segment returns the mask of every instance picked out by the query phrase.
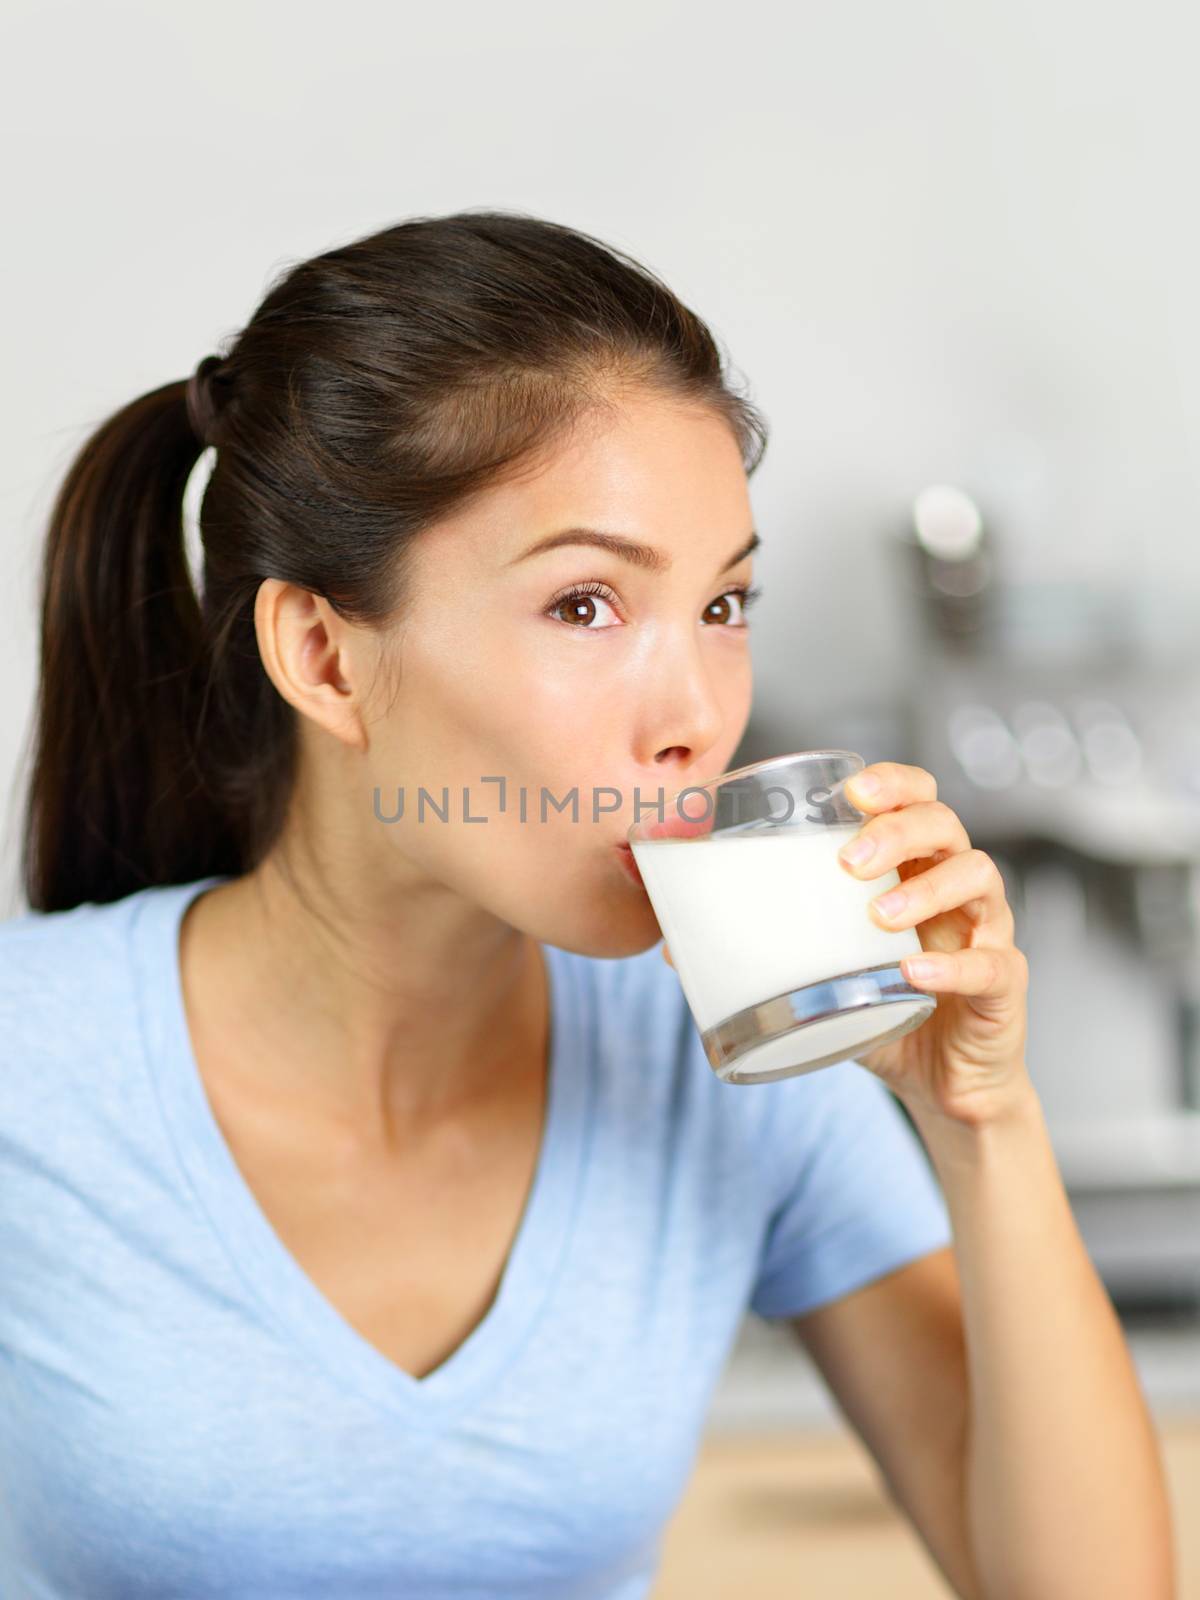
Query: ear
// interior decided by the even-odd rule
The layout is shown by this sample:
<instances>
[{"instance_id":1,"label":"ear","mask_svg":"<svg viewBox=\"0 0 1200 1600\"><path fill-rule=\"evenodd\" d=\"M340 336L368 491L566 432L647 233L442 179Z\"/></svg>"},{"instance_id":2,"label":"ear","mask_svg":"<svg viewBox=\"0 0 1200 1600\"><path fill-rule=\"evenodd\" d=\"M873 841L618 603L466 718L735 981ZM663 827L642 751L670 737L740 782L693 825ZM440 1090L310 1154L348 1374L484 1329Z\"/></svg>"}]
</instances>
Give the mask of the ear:
<instances>
[{"instance_id":1,"label":"ear","mask_svg":"<svg viewBox=\"0 0 1200 1600\"><path fill-rule=\"evenodd\" d=\"M264 668L280 695L302 714L348 746L365 751L368 745L365 719L363 715L360 654L367 648L360 631L340 617L325 598L284 580L265 579L256 593L254 617L257 640Z\"/></svg>"}]
</instances>

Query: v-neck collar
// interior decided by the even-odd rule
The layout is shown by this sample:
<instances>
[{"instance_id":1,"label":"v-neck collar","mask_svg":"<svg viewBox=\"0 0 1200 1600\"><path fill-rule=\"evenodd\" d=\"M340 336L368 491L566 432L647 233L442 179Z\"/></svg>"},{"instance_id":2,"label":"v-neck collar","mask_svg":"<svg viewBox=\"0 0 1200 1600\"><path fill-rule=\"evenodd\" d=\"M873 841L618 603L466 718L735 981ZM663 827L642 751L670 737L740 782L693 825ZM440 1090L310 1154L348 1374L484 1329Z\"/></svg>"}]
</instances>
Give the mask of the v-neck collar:
<instances>
[{"instance_id":1,"label":"v-neck collar","mask_svg":"<svg viewBox=\"0 0 1200 1600\"><path fill-rule=\"evenodd\" d=\"M567 952L543 943L551 998L547 1101L535 1174L496 1295L482 1321L441 1365L420 1380L401 1368L360 1334L323 1294L277 1235L232 1155L205 1091L188 1030L179 956L179 930L190 901L227 878L215 874L189 883L143 889L131 935L147 1060L165 1122L190 1186L249 1293L279 1331L306 1350L336 1383L352 1387L369 1401L402 1413L410 1423L444 1423L477 1399L519 1350L549 1302L572 1235L583 1182L592 1090L590 991Z\"/></svg>"}]
</instances>

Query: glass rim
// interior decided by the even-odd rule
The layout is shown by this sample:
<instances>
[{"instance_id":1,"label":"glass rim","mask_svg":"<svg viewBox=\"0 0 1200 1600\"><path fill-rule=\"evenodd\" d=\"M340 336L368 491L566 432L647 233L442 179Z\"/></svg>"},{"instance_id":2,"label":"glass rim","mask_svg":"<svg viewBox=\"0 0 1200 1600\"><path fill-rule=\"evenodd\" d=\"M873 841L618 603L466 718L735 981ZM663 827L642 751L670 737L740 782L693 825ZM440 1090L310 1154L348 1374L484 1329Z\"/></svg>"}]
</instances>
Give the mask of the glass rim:
<instances>
[{"instance_id":1,"label":"glass rim","mask_svg":"<svg viewBox=\"0 0 1200 1600\"><path fill-rule=\"evenodd\" d=\"M859 752L845 749L815 749L793 752L763 759L723 773L707 780L683 786L664 801L664 805L671 805L684 793L707 790L745 776L784 764L833 757L846 757L859 764L858 770L862 770L867 764ZM631 843L636 830L641 827L643 818L629 826L625 835L626 841Z\"/></svg>"},{"instance_id":2,"label":"glass rim","mask_svg":"<svg viewBox=\"0 0 1200 1600\"><path fill-rule=\"evenodd\" d=\"M677 793L718 785L760 770L790 762L831 757L847 757L866 764L859 752L843 749L815 749L788 753L756 761L726 772L704 782L683 786Z\"/></svg>"}]
</instances>

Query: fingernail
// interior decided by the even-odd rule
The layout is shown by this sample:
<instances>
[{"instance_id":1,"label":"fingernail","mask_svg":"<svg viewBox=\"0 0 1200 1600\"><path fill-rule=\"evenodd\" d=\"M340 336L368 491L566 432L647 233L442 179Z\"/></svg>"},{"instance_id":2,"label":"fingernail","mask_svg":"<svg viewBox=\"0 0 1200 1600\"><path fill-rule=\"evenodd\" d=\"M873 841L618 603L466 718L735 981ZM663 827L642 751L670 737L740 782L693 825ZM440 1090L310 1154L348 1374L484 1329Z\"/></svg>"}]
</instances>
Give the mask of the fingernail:
<instances>
[{"instance_id":1,"label":"fingernail","mask_svg":"<svg viewBox=\"0 0 1200 1600\"><path fill-rule=\"evenodd\" d=\"M870 835L860 835L839 850L839 857L848 864L856 865L865 862L876 852L876 842Z\"/></svg>"},{"instance_id":2,"label":"fingernail","mask_svg":"<svg viewBox=\"0 0 1200 1600\"><path fill-rule=\"evenodd\" d=\"M860 773L852 777L849 781L854 787L856 792L865 797L871 797L879 792L881 785L879 777L871 773Z\"/></svg>"},{"instance_id":3,"label":"fingernail","mask_svg":"<svg viewBox=\"0 0 1200 1600\"><path fill-rule=\"evenodd\" d=\"M902 963L902 968L905 974L909 979L926 980L936 977L938 972L938 964L934 961L927 958L906 958Z\"/></svg>"},{"instance_id":4,"label":"fingernail","mask_svg":"<svg viewBox=\"0 0 1200 1600\"><path fill-rule=\"evenodd\" d=\"M872 903L879 914L891 919L907 904L907 894L902 890L894 890L875 899Z\"/></svg>"}]
</instances>

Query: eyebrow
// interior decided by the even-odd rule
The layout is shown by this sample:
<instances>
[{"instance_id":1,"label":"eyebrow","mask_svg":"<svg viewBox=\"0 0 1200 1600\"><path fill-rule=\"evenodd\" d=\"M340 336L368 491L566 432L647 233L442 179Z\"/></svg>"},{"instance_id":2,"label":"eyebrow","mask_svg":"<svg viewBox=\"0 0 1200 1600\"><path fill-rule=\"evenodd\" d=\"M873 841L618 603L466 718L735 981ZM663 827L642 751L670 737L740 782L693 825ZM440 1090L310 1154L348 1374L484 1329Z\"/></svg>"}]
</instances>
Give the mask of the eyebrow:
<instances>
[{"instance_id":1,"label":"eyebrow","mask_svg":"<svg viewBox=\"0 0 1200 1600\"><path fill-rule=\"evenodd\" d=\"M539 554L567 545L583 545L596 547L645 570L656 573L666 572L672 564L671 559L653 547L622 536L584 527L571 527L550 535L538 541L507 564L512 565ZM752 530L749 541L736 551L719 571L724 572L737 564L761 545L762 541L758 533Z\"/></svg>"}]
</instances>

